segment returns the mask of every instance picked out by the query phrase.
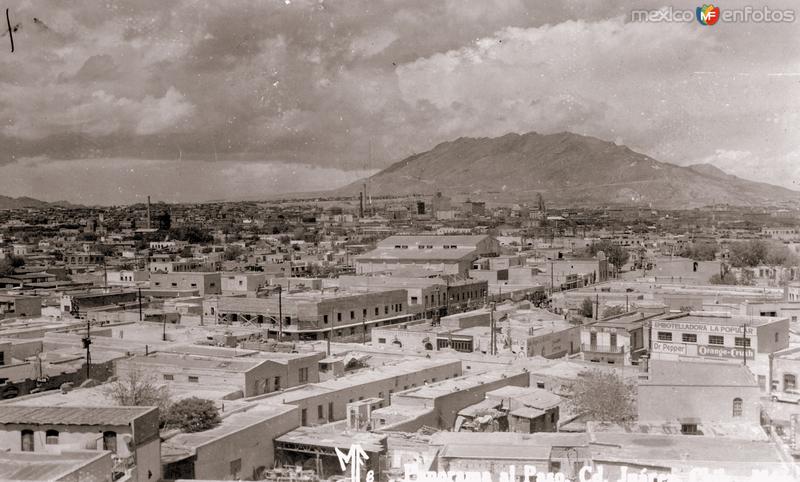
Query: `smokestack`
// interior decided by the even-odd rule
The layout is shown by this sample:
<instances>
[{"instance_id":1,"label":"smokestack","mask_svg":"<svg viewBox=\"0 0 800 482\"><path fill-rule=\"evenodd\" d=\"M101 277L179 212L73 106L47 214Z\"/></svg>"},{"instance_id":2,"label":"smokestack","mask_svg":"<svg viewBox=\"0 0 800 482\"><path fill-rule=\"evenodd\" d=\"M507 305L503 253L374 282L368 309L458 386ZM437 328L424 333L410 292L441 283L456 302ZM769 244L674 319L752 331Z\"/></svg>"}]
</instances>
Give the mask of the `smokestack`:
<instances>
[{"instance_id":1,"label":"smokestack","mask_svg":"<svg viewBox=\"0 0 800 482\"><path fill-rule=\"evenodd\" d=\"M149 194L147 197L147 228L150 229L152 228L151 221L151 202Z\"/></svg>"},{"instance_id":2,"label":"smokestack","mask_svg":"<svg viewBox=\"0 0 800 482\"><path fill-rule=\"evenodd\" d=\"M364 216L364 194L363 192L359 192L359 215L362 219Z\"/></svg>"},{"instance_id":3,"label":"smokestack","mask_svg":"<svg viewBox=\"0 0 800 482\"><path fill-rule=\"evenodd\" d=\"M366 203L367 199L367 185L366 181L363 185L363 202Z\"/></svg>"}]
</instances>

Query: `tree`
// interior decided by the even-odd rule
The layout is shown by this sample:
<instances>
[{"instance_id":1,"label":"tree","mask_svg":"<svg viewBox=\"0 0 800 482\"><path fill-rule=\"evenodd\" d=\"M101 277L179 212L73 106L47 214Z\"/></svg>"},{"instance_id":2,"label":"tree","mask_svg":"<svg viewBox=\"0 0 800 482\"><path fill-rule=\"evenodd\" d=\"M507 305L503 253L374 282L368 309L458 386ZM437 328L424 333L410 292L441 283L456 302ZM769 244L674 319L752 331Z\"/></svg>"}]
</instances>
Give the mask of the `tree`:
<instances>
[{"instance_id":1,"label":"tree","mask_svg":"<svg viewBox=\"0 0 800 482\"><path fill-rule=\"evenodd\" d=\"M580 308L579 313L583 316L589 318L593 318L593 303L591 299L587 297L583 301Z\"/></svg>"},{"instance_id":2,"label":"tree","mask_svg":"<svg viewBox=\"0 0 800 482\"><path fill-rule=\"evenodd\" d=\"M162 426L165 415L170 405L170 394L168 388L164 385L159 385L154 375L137 369L133 369L106 386L106 394L119 406L153 406L158 407Z\"/></svg>"},{"instance_id":3,"label":"tree","mask_svg":"<svg viewBox=\"0 0 800 482\"><path fill-rule=\"evenodd\" d=\"M218 410L213 401L196 397L191 397L176 402L170 406L165 419L165 425L169 428L179 428L184 431L189 433L207 430L216 426L222 421Z\"/></svg>"},{"instance_id":4,"label":"tree","mask_svg":"<svg viewBox=\"0 0 800 482\"><path fill-rule=\"evenodd\" d=\"M712 261L716 258L716 254L719 248L718 244L716 242L702 241L697 242L693 242L680 252L681 256L689 258L696 261Z\"/></svg>"},{"instance_id":5,"label":"tree","mask_svg":"<svg viewBox=\"0 0 800 482\"><path fill-rule=\"evenodd\" d=\"M625 313L625 309L621 306L613 305L614 306L609 306L604 309L602 313L603 319L608 318L620 315Z\"/></svg>"},{"instance_id":6,"label":"tree","mask_svg":"<svg viewBox=\"0 0 800 482\"><path fill-rule=\"evenodd\" d=\"M158 224L158 229L161 231L169 231L171 227L171 215L169 211L165 211L155 218Z\"/></svg>"},{"instance_id":7,"label":"tree","mask_svg":"<svg viewBox=\"0 0 800 482\"><path fill-rule=\"evenodd\" d=\"M736 285L740 283L734 273L728 272L721 276L718 274L713 275L709 280L710 284L723 285Z\"/></svg>"},{"instance_id":8,"label":"tree","mask_svg":"<svg viewBox=\"0 0 800 482\"><path fill-rule=\"evenodd\" d=\"M735 267L753 267L764 263L767 257L768 249L768 244L761 240L748 240L750 241L736 242L732 243L729 248L731 264Z\"/></svg>"},{"instance_id":9,"label":"tree","mask_svg":"<svg viewBox=\"0 0 800 482\"><path fill-rule=\"evenodd\" d=\"M575 412L587 416L594 421L617 423L627 422L635 419L635 389L614 372L605 372L597 369L593 369L582 373L577 380L570 387L571 396L570 403Z\"/></svg>"},{"instance_id":10,"label":"tree","mask_svg":"<svg viewBox=\"0 0 800 482\"><path fill-rule=\"evenodd\" d=\"M239 256L243 254L244 250L240 246L236 245L232 245L225 248L224 254L224 259L230 261L236 260Z\"/></svg>"},{"instance_id":11,"label":"tree","mask_svg":"<svg viewBox=\"0 0 800 482\"><path fill-rule=\"evenodd\" d=\"M0 260L0 276L7 276L13 274L14 269L25 265L25 259L22 257L12 255Z\"/></svg>"},{"instance_id":12,"label":"tree","mask_svg":"<svg viewBox=\"0 0 800 482\"><path fill-rule=\"evenodd\" d=\"M618 272L628 261L630 256L629 252L620 246L606 240L593 243L589 246L589 254L593 256L602 251L609 263L613 265Z\"/></svg>"}]
</instances>

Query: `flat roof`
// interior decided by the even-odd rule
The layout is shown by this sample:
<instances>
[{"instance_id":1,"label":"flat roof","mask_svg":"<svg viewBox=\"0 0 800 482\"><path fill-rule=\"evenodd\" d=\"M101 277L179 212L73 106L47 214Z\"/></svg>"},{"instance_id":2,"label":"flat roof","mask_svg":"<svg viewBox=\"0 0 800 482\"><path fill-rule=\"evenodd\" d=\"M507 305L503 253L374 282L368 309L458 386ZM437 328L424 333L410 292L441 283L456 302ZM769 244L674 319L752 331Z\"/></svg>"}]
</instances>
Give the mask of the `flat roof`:
<instances>
[{"instance_id":1,"label":"flat roof","mask_svg":"<svg viewBox=\"0 0 800 482\"><path fill-rule=\"evenodd\" d=\"M649 380L640 380L639 385L666 386L723 386L756 387L757 383L752 373L747 367L741 365L728 363L683 362L655 359L650 361L649 372Z\"/></svg>"},{"instance_id":2,"label":"flat roof","mask_svg":"<svg viewBox=\"0 0 800 482\"><path fill-rule=\"evenodd\" d=\"M278 392L251 397L251 400L280 400L284 403L290 403L323 394L346 389L376 381L417 372L424 369L444 366L454 363L461 364L459 360L452 358L419 358L394 364L390 364L359 370L351 374L322 382L303 385Z\"/></svg>"},{"instance_id":3,"label":"flat roof","mask_svg":"<svg viewBox=\"0 0 800 482\"><path fill-rule=\"evenodd\" d=\"M217 370L229 372L246 372L263 363L269 361L264 359L200 356L202 355L189 355L177 353L159 352L155 352L145 356L139 355L132 356L129 360L137 364L152 365L167 365L177 368L190 368L212 370Z\"/></svg>"},{"instance_id":4,"label":"flat roof","mask_svg":"<svg viewBox=\"0 0 800 482\"><path fill-rule=\"evenodd\" d=\"M98 459L109 457L109 452L104 451L48 452L10 452L0 451L0 480L11 481L30 481L59 480Z\"/></svg>"},{"instance_id":5,"label":"flat roof","mask_svg":"<svg viewBox=\"0 0 800 482\"><path fill-rule=\"evenodd\" d=\"M156 407L75 407L53 406L2 405L0 412L0 424L27 424L50 425L128 425L135 419L157 409Z\"/></svg>"},{"instance_id":6,"label":"flat roof","mask_svg":"<svg viewBox=\"0 0 800 482\"><path fill-rule=\"evenodd\" d=\"M174 449L181 448L193 451L198 447L227 436L248 427L279 417L296 409L296 407L285 405L278 405L258 404L245 411L232 414L224 417L219 425L211 429L195 433L181 433L166 440L162 443Z\"/></svg>"},{"instance_id":7,"label":"flat roof","mask_svg":"<svg viewBox=\"0 0 800 482\"><path fill-rule=\"evenodd\" d=\"M666 323L687 323L712 325L733 326L739 327L746 325L749 327L758 327L789 319L785 317L754 316L742 315L738 315L720 312L707 312L693 311L685 315L681 316L671 315L662 316L652 319L653 323L665 324Z\"/></svg>"},{"instance_id":8,"label":"flat roof","mask_svg":"<svg viewBox=\"0 0 800 482\"><path fill-rule=\"evenodd\" d=\"M275 443L312 445L330 448L348 449L354 444L359 444L367 452L383 452L387 435L361 431L337 430L333 427L327 427L323 426L315 427L301 426L275 439Z\"/></svg>"}]
</instances>

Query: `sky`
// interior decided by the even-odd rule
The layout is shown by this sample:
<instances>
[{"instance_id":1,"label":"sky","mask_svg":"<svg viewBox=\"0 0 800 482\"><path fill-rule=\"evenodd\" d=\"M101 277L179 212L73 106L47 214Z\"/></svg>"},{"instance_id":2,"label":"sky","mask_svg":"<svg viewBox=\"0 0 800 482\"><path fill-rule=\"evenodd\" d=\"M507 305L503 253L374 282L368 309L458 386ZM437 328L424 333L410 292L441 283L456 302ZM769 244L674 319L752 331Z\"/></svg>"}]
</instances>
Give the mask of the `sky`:
<instances>
[{"instance_id":1,"label":"sky","mask_svg":"<svg viewBox=\"0 0 800 482\"><path fill-rule=\"evenodd\" d=\"M81 1L15 1L6 4L13 25L14 53L7 32L0 33L0 194L93 204L128 204L151 197L168 202L237 199L338 187L410 155L460 137L491 137L513 132L575 132L626 145L655 159L682 165L709 162L737 176L800 189L800 18L791 23L634 22L631 9L695 9L699 3L601 0L231 0L220 2L179 0ZM795 9L791 0L756 4L774 10ZM748 3L727 1L722 9L744 8Z\"/></svg>"}]
</instances>

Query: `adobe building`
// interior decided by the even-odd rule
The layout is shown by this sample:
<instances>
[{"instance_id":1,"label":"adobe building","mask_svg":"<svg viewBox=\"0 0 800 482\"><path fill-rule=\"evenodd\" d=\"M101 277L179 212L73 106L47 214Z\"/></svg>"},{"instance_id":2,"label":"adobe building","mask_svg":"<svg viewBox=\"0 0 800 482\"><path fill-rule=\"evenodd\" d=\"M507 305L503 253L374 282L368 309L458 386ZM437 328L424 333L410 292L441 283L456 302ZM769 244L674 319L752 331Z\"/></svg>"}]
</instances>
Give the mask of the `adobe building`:
<instances>
[{"instance_id":1,"label":"adobe building","mask_svg":"<svg viewBox=\"0 0 800 482\"><path fill-rule=\"evenodd\" d=\"M356 272L360 274L388 271L406 268L418 268L443 274L453 274L468 275L474 261L483 256L499 254L500 248L497 240L487 235L440 236L430 235L419 235L417 236L391 236L377 243L376 249L356 257Z\"/></svg>"},{"instance_id":2,"label":"adobe building","mask_svg":"<svg viewBox=\"0 0 800 482\"><path fill-rule=\"evenodd\" d=\"M68 406L38 406L28 405L22 402L0 405L0 451L44 453L57 453L63 450L107 450L115 454L120 460L120 467L137 482L157 482L161 477L160 445L158 411L157 407L90 407Z\"/></svg>"},{"instance_id":3,"label":"adobe building","mask_svg":"<svg viewBox=\"0 0 800 482\"><path fill-rule=\"evenodd\" d=\"M677 361L652 360L646 379L640 379L638 387L638 419L640 424L664 424L675 423L684 434L713 432L713 425L760 426L760 390L755 378L746 366L727 363L688 363Z\"/></svg>"},{"instance_id":4,"label":"adobe building","mask_svg":"<svg viewBox=\"0 0 800 482\"><path fill-rule=\"evenodd\" d=\"M409 313L406 290L400 289L391 289L379 291L355 291L334 289L321 291L303 291L275 293L266 298L235 296L224 296L203 301L206 320L214 320L218 323L249 322L266 329L271 336L280 336L293 340L324 340L330 336L334 340L354 336L358 341L374 327L394 324L409 320L417 316Z\"/></svg>"}]
</instances>

